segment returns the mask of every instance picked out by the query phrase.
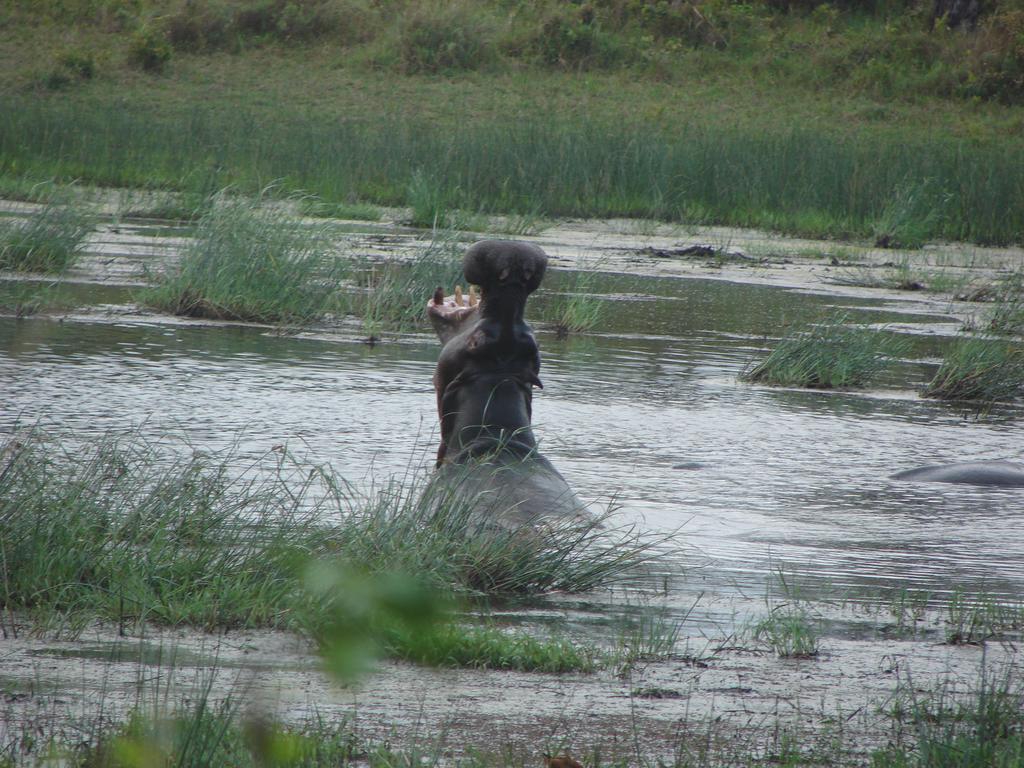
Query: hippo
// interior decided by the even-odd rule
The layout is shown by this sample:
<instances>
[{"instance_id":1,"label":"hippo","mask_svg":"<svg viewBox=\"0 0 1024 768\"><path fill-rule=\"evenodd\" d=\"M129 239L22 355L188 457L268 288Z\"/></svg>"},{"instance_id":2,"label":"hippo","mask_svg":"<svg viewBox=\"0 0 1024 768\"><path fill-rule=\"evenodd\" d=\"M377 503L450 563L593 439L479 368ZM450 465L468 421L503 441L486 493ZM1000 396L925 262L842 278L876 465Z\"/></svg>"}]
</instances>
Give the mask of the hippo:
<instances>
[{"instance_id":1,"label":"hippo","mask_svg":"<svg viewBox=\"0 0 1024 768\"><path fill-rule=\"evenodd\" d=\"M471 245L463 259L464 278L482 291L478 303L472 290L467 300L457 288L455 297L446 298L440 288L427 304L427 315L443 345L433 377L441 432L433 484L444 483L457 487L461 497L471 499L476 520L507 529L563 522L588 522L592 517L551 462L539 453L532 427L533 387L541 388L539 345L524 317L527 297L541 285L548 258L538 246L518 241L486 240Z\"/></svg>"},{"instance_id":2,"label":"hippo","mask_svg":"<svg viewBox=\"0 0 1024 768\"><path fill-rule=\"evenodd\" d=\"M919 482L939 482L1002 487L1024 487L1024 465L1007 461L976 461L974 462L963 462L941 465L932 465L904 471L892 475L892 479Z\"/></svg>"}]
</instances>

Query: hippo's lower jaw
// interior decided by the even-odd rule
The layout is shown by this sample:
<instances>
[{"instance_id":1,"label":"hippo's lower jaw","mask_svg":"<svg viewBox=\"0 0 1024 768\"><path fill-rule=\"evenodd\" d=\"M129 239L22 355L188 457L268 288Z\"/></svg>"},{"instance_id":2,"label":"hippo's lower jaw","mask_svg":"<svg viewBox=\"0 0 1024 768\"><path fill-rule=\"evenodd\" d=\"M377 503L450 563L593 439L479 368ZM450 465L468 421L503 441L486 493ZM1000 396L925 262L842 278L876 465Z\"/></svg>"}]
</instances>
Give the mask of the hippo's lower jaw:
<instances>
[{"instance_id":1,"label":"hippo's lower jaw","mask_svg":"<svg viewBox=\"0 0 1024 768\"><path fill-rule=\"evenodd\" d=\"M918 482L938 482L1001 487L1024 487L1024 465L1006 461L979 461L927 466L897 473L890 477L895 480Z\"/></svg>"}]
</instances>

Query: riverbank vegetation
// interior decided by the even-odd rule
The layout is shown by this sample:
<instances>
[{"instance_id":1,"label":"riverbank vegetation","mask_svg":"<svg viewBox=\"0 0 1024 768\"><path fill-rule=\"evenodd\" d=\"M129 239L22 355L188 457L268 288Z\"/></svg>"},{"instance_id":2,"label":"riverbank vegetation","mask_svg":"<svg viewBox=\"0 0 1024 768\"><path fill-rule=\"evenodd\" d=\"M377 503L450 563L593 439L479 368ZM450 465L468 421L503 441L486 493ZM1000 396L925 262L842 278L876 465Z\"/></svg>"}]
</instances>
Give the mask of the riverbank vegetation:
<instances>
[{"instance_id":1,"label":"riverbank vegetation","mask_svg":"<svg viewBox=\"0 0 1024 768\"><path fill-rule=\"evenodd\" d=\"M330 258L328 235L323 228L305 226L280 209L260 208L250 202L225 198L212 205L199 221L196 233L178 262L161 275L156 286L139 294L143 303L168 313L193 317L287 324L307 323L338 307L339 291L347 274L344 262Z\"/></svg>"},{"instance_id":2,"label":"riverbank vegetation","mask_svg":"<svg viewBox=\"0 0 1024 768\"><path fill-rule=\"evenodd\" d=\"M90 218L83 208L70 202L51 199L38 210L31 213L25 218L0 219L0 270L43 273L62 273L74 264L81 252L91 228Z\"/></svg>"},{"instance_id":3,"label":"riverbank vegetation","mask_svg":"<svg viewBox=\"0 0 1024 768\"><path fill-rule=\"evenodd\" d=\"M297 461L284 451L246 460L235 451L216 456L196 450L175 459L136 439L87 441L61 446L32 433L9 439L0 451L0 551L4 564L0 594L3 610L34 618L34 623L73 635L84 625L98 619L136 630L148 623L205 628L277 627L330 638L332 622L349 628L368 621L388 654L430 663L557 671L594 668L597 655L562 639L525 639L490 626L452 622L445 607L461 601L513 595L526 598L554 591L584 591L626 578L656 554L657 542L632 531L607 527L607 519L546 529L532 538L505 531L475 536L470 507L453 492L424 492L419 484L391 484L366 498L354 492L330 468ZM434 632L407 633L405 619L391 621L386 610L365 615L365 605L402 606L396 595L412 596L418 611L440 627Z\"/></svg>"},{"instance_id":4,"label":"riverbank vegetation","mask_svg":"<svg viewBox=\"0 0 1024 768\"><path fill-rule=\"evenodd\" d=\"M347 0L276 3L154 0L98 3L76 2L15 3L3 11L7 30L0 34L0 64L8 76L0 87L0 174L11 183L52 178L183 191L231 186L253 194L275 181L282 194L308 193L327 206L404 205L420 226L440 225L448 217L500 212L523 216L632 216L693 223L722 223L914 246L937 238L993 243L1016 242L1024 229L1019 112L1021 54L1014 37L1022 18L1011 2L993 3L976 19L933 18L931 2L816 5L796 3L539 3L431 5L410 0L399 11Z\"/></svg>"},{"instance_id":5,"label":"riverbank vegetation","mask_svg":"<svg viewBox=\"0 0 1024 768\"><path fill-rule=\"evenodd\" d=\"M840 316L815 325L808 330L799 330L781 339L766 358L743 374L743 378L752 382L772 385L830 389L865 386L885 368L891 358L899 355L907 347L904 341L883 331L848 325L846 317Z\"/></svg>"},{"instance_id":6,"label":"riverbank vegetation","mask_svg":"<svg viewBox=\"0 0 1024 768\"><path fill-rule=\"evenodd\" d=\"M959 340L946 352L943 361L935 375L922 392L921 396L954 401L973 401L986 404L1012 400L1024 394L1024 355L1019 346L1011 342L986 337L973 337Z\"/></svg>"}]
</instances>

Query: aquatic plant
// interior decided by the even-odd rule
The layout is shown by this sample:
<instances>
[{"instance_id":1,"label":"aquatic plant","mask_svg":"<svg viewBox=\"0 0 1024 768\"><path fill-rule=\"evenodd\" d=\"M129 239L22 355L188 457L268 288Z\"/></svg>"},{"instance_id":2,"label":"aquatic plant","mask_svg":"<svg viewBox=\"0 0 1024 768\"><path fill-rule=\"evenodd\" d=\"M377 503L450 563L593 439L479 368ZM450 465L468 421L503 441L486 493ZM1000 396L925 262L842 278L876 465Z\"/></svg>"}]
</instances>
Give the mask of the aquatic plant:
<instances>
[{"instance_id":1,"label":"aquatic plant","mask_svg":"<svg viewBox=\"0 0 1024 768\"><path fill-rule=\"evenodd\" d=\"M988 669L983 661L979 675L966 695L945 685L933 692L924 692L909 680L903 685L894 700L891 715L901 725L907 722L913 735L906 743L900 743L875 751L871 756L871 765L876 768L1011 768L1024 763L1024 694L1018 674L1010 667L1002 671Z\"/></svg>"},{"instance_id":2,"label":"aquatic plant","mask_svg":"<svg viewBox=\"0 0 1024 768\"><path fill-rule=\"evenodd\" d=\"M785 605L773 609L769 615L760 621L753 627L752 634L755 640L767 644L779 657L801 659L815 658L819 653L820 643L820 633L808 611L802 607Z\"/></svg>"},{"instance_id":3,"label":"aquatic plant","mask_svg":"<svg viewBox=\"0 0 1024 768\"><path fill-rule=\"evenodd\" d=\"M460 622L451 622L415 636L407 633L390 635L385 641L391 656L431 666L513 670L551 673L592 672L599 668L603 660L595 648L576 644L562 637L534 637L521 631L509 631L492 624L471 625Z\"/></svg>"},{"instance_id":4,"label":"aquatic plant","mask_svg":"<svg viewBox=\"0 0 1024 768\"><path fill-rule=\"evenodd\" d=\"M950 645L979 645L989 640L1024 630L1024 610L1020 604L1009 603L989 595L969 595L960 590L955 590L945 608L943 620L945 640Z\"/></svg>"},{"instance_id":5,"label":"aquatic plant","mask_svg":"<svg viewBox=\"0 0 1024 768\"><path fill-rule=\"evenodd\" d=\"M35 432L7 440L0 454L0 608L34 613L42 623L97 618L131 624L149 621L207 627L264 626L318 629L315 595L303 589L304 571L312 558L327 557L363 574L414 574L418 582L442 595L539 595L551 590L582 591L621 580L658 555L660 540L608 525L607 519L573 525L549 527L531 537L508 532L474 536L472 505L451 489L424 493L420 483L395 481L367 494L358 494L329 468L295 460L284 452L248 460L235 451L170 455L136 438L53 444Z\"/></svg>"},{"instance_id":6,"label":"aquatic plant","mask_svg":"<svg viewBox=\"0 0 1024 768\"><path fill-rule=\"evenodd\" d=\"M581 592L638 575L642 566L655 558L670 538L644 535L633 528L612 526L608 515L539 528L526 537L519 531L496 527L480 532L479 500L461 491L458 479L448 483L431 484L425 488L394 482L351 507L345 526L333 533L334 548L345 558L358 562L370 560L380 569L414 574L468 595L515 596L539 595L551 591Z\"/></svg>"},{"instance_id":7,"label":"aquatic plant","mask_svg":"<svg viewBox=\"0 0 1024 768\"><path fill-rule=\"evenodd\" d=\"M293 626L303 601L296 596L295 565L323 547L315 517L327 500L315 505L307 496L309 489L281 463L267 476L239 472L238 462L228 456L212 457L197 453L170 459L140 440L104 440L73 446L55 445L34 433L9 439L0 450L0 552L4 562L0 598L5 609L30 612L44 624L100 618L130 625L147 621L205 627L262 626ZM294 493L287 486L299 481Z\"/></svg>"},{"instance_id":8,"label":"aquatic plant","mask_svg":"<svg viewBox=\"0 0 1024 768\"><path fill-rule=\"evenodd\" d=\"M298 210L303 215L320 218L329 218L375 222L381 220L381 211L379 207L367 203L333 202L325 201L315 197L304 196L299 199Z\"/></svg>"},{"instance_id":9,"label":"aquatic plant","mask_svg":"<svg viewBox=\"0 0 1024 768\"><path fill-rule=\"evenodd\" d=\"M77 205L52 199L39 209L29 214L27 220L9 219L0 219L0 268L24 272L61 273L71 267L80 255L86 238L92 227L90 219Z\"/></svg>"},{"instance_id":10,"label":"aquatic plant","mask_svg":"<svg viewBox=\"0 0 1024 768\"><path fill-rule=\"evenodd\" d=\"M995 299L996 303L988 318L988 327L991 332L999 334L1009 334L1024 335L1024 269L1018 269L1003 277L995 291Z\"/></svg>"},{"instance_id":11,"label":"aquatic plant","mask_svg":"<svg viewBox=\"0 0 1024 768\"><path fill-rule=\"evenodd\" d=\"M347 276L347 262L331 258L328 231L301 223L278 208L262 208L256 203L222 197L199 221L195 238L186 248L179 264L158 278L156 286L141 293L142 302L157 309L185 316L273 323L300 324L312 322L337 307L342 284Z\"/></svg>"},{"instance_id":12,"label":"aquatic plant","mask_svg":"<svg viewBox=\"0 0 1024 768\"><path fill-rule=\"evenodd\" d=\"M612 658L619 674L623 674L638 663L667 660L673 657L679 637L680 624L665 612L645 611L635 620L626 622L620 632Z\"/></svg>"},{"instance_id":13,"label":"aquatic plant","mask_svg":"<svg viewBox=\"0 0 1024 768\"><path fill-rule=\"evenodd\" d=\"M904 342L884 332L847 325L845 316L840 316L814 326L809 330L796 332L784 337L764 360L742 375L745 380L772 385L817 388L835 388L864 386L886 367L889 358L899 355L906 346Z\"/></svg>"},{"instance_id":14,"label":"aquatic plant","mask_svg":"<svg viewBox=\"0 0 1024 768\"><path fill-rule=\"evenodd\" d=\"M59 282L42 284L35 282L17 282L0 283L0 311L12 312L16 317L21 318L69 306L69 302L63 294L63 284Z\"/></svg>"},{"instance_id":15,"label":"aquatic plant","mask_svg":"<svg viewBox=\"0 0 1024 768\"><path fill-rule=\"evenodd\" d=\"M554 300L545 307L544 318L553 323L559 338L564 338L573 333L586 332L592 330L600 324L605 308L604 300L593 293L598 276L587 268L573 272L571 280L558 282L561 290Z\"/></svg>"},{"instance_id":16,"label":"aquatic plant","mask_svg":"<svg viewBox=\"0 0 1024 768\"><path fill-rule=\"evenodd\" d=\"M431 241L406 261L379 261L366 259L356 262L353 271L356 284L362 290L351 298L350 311L361 319L364 331L369 339L376 340L383 331L399 332L423 326L426 304L439 285L447 292L462 281L462 246L456 233L450 232L435 232Z\"/></svg>"},{"instance_id":17,"label":"aquatic plant","mask_svg":"<svg viewBox=\"0 0 1024 768\"><path fill-rule=\"evenodd\" d=\"M973 401L985 404L1011 400L1024 394L1024 353L1018 347L1003 341L982 337L960 339L946 352L943 361L934 377L922 391L921 396L946 400Z\"/></svg>"}]
</instances>

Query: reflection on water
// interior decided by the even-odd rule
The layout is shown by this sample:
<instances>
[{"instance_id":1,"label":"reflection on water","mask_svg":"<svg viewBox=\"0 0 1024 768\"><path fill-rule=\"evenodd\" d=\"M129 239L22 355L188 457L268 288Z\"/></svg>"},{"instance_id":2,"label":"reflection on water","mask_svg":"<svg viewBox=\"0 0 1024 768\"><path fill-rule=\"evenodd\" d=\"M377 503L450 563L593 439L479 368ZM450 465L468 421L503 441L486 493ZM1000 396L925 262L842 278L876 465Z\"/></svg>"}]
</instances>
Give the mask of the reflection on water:
<instances>
[{"instance_id":1,"label":"reflection on water","mask_svg":"<svg viewBox=\"0 0 1024 768\"><path fill-rule=\"evenodd\" d=\"M924 464L967 459L1022 458L1020 431L1012 411L985 421L966 421L948 405L899 396L778 390L740 385L736 377L764 347L760 337L819 317L836 299L710 281L648 280L639 287L658 301L614 301L606 335L558 341L542 333L544 390L535 396L534 415L542 447L585 500L617 500L623 517L655 530L678 530L691 578L712 591L761 588L767 573L780 568L844 591L893 585L941 591L957 588L1019 594L1024 587L1024 491L890 482L890 473ZM0 324L0 431L38 421L60 434L123 432L138 428L147 434L186 433L193 444L221 447L234 443L257 455L284 441L328 462L356 484L430 466L436 435L431 373L438 346L429 336L373 348L350 342L278 336L253 328L1 319ZM905 321L880 304L860 311L872 322ZM612 293L639 292L636 279L613 277L604 288ZM921 366L906 366L909 377L920 376Z\"/></svg>"}]
</instances>

